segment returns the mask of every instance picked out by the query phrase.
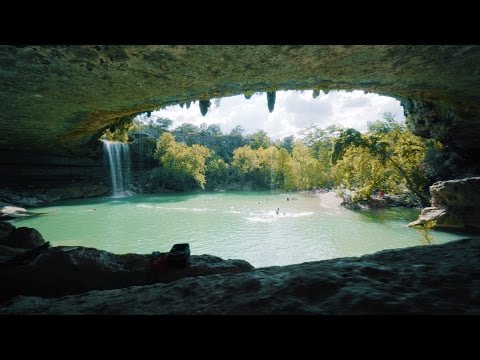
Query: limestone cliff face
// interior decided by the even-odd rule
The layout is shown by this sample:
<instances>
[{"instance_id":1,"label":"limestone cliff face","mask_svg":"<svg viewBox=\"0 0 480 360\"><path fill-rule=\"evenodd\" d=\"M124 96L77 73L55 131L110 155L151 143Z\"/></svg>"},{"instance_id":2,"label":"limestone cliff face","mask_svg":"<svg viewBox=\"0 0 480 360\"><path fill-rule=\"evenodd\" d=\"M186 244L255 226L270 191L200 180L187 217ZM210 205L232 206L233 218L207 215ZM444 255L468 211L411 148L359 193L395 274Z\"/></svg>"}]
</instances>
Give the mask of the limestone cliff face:
<instances>
[{"instance_id":1,"label":"limestone cliff face","mask_svg":"<svg viewBox=\"0 0 480 360\"><path fill-rule=\"evenodd\" d=\"M294 89L356 89L394 96L402 100L413 117L412 128L420 134L444 137L468 151L478 147L473 141L480 132L480 125L476 120L480 102L480 46L222 46L50 46L0 47L0 100L2 107L0 114L1 137L0 150L28 149L44 153L92 155L92 147L105 127L123 121L133 114L175 104L254 91L268 91ZM460 135L469 135L467 141ZM449 131L457 126L459 131Z\"/></svg>"},{"instance_id":2,"label":"limestone cliff face","mask_svg":"<svg viewBox=\"0 0 480 360\"><path fill-rule=\"evenodd\" d=\"M450 228L480 230L480 211L479 207L480 201L480 177L473 177L468 178L437 182L430 186L431 202L432 207L424 208L418 220L410 224L412 226L423 224L430 220L435 220L438 228Z\"/></svg>"}]
</instances>

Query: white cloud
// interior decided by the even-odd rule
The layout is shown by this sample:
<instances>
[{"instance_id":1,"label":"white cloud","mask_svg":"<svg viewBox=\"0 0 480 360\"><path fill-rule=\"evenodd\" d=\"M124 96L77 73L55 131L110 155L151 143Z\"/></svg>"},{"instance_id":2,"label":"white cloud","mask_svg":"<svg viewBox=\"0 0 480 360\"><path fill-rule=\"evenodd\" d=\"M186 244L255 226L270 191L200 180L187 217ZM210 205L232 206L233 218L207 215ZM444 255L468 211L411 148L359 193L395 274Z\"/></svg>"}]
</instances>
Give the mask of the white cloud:
<instances>
[{"instance_id":1,"label":"white cloud","mask_svg":"<svg viewBox=\"0 0 480 360\"><path fill-rule=\"evenodd\" d=\"M276 139L295 134L302 129L313 124L323 127L334 124L355 128L360 131L367 131L367 121L373 121L382 118L384 112L392 112L398 121L406 121L399 101L389 97L358 91L349 92L341 91L332 91L325 95L322 91L316 99L312 98L312 91L279 91L276 95L276 102L274 111L269 114L267 106L267 97L265 93L253 95L248 101L243 95L230 97L221 99L220 106L216 107L212 104L206 116L202 117L198 103L192 104L189 109L178 106L171 106L159 111L152 112L152 116L168 118L174 121L172 129L187 121L198 126L202 123L212 124L216 123L220 125L222 131L228 133L237 125L243 126L249 134L261 129L265 130L272 138Z\"/></svg>"}]
</instances>

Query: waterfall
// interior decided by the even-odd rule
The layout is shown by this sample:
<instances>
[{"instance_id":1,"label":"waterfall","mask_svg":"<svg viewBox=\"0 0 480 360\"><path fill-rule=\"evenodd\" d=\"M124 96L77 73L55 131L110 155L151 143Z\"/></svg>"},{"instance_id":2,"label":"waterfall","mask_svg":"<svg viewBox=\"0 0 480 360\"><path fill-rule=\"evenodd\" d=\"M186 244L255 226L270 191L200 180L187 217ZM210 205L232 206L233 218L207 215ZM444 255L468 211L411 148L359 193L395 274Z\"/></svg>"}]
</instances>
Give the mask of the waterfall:
<instances>
[{"instance_id":1,"label":"waterfall","mask_svg":"<svg viewBox=\"0 0 480 360\"><path fill-rule=\"evenodd\" d=\"M128 144L117 142L103 141L105 151L108 157L110 169L112 189L112 196L122 196L129 195L128 186L130 183L130 157Z\"/></svg>"},{"instance_id":2,"label":"waterfall","mask_svg":"<svg viewBox=\"0 0 480 360\"><path fill-rule=\"evenodd\" d=\"M274 150L272 146L269 148L270 152L270 168L271 166L270 173L270 189L272 193L275 189L275 173L274 164L275 166L274 159Z\"/></svg>"}]
</instances>

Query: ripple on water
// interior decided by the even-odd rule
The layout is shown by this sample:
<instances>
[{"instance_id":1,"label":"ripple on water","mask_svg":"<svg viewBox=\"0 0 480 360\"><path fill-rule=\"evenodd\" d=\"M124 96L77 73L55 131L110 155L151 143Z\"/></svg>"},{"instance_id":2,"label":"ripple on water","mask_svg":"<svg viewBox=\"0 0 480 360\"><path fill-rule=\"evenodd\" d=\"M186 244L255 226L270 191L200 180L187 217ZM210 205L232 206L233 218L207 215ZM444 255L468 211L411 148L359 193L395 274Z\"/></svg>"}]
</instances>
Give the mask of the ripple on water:
<instances>
[{"instance_id":1,"label":"ripple on water","mask_svg":"<svg viewBox=\"0 0 480 360\"><path fill-rule=\"evenodd\" d=\"M420 233L406 226L419 211L399 210L376 212L355 212L342 208L328 209L321 205L318 198L295 194L297 201L286 202L286 194L280 196L264 193L223 193L220 200L217 195L206 194L173 196L136 196L120 199L84 199L57 204L53 207L39 208L35 210L47 213L43 216L15 220L13 225L33 227L39 230L43 237L54 245L79 245L98 248L121 254L129 252L148 253L155 251L169 251L174 243L189 242L192 254L196 255L208 253L227 259L244 259L256 267L288 264L346 256L357 256L385 249L421 245ZM463 236L433 231L434 243L443 243Z\"/></svg>"}]
</instances>

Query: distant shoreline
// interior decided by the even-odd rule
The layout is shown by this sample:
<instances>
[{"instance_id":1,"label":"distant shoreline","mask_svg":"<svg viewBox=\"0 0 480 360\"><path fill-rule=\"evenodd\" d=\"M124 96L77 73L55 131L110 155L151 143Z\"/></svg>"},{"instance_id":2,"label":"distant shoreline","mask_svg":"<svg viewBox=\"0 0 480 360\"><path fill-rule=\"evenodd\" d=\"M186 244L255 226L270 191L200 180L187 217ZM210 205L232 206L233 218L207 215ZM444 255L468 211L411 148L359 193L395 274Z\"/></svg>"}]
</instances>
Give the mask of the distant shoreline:
<instances>
[{"instance_id":1,"label":"distant shoreline","mask_svg":"<svg viewBox=\"0 0 480 360\"><path fill-rule=\"evenodd\" d=\"M337 208L343 203L343 199L337 195L335 191L332 191L324 193L319 193L315 194L320 200L322 206L326 208Z\"/></svg>"}]
</instances>

